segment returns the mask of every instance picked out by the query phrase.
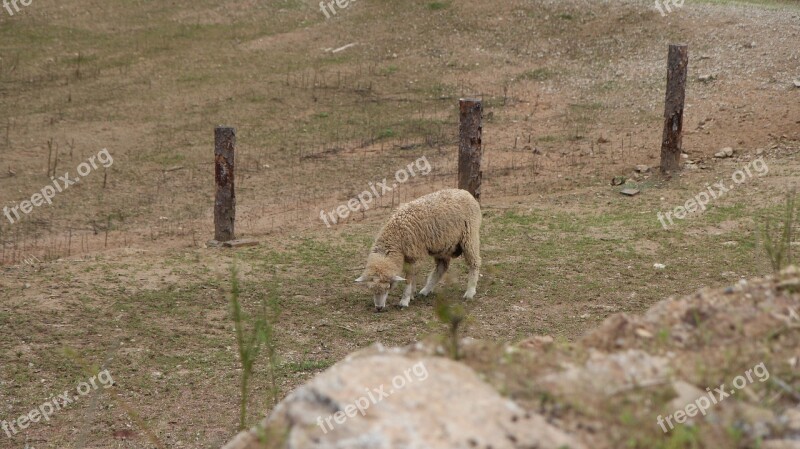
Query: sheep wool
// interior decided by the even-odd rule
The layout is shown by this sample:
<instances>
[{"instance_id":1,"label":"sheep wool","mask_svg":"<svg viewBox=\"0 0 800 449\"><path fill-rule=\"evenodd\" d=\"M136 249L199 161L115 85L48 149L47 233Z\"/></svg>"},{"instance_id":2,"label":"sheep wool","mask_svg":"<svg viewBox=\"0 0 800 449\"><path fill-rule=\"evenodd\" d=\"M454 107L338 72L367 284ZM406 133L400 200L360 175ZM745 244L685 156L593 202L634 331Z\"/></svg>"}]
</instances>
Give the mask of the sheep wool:
<instances>
[{"instance_id":1,"label":"sheep wool","mask_svg":"<svg viewBox=\"0 0 800 449\"><path fill-rule=\"evenodd\" d=\"M424 196L400 206L389 219L379 233L368 256L364 273L355 281L367 284L373 293L375 306L378 311L385 309L388 292L397 282L406 281L407 285L399 304L402 309L408 306L415 292L416 262L430 255L436 262L436 268L429 275L425 286L419 293L424 296L430 294L448 268L451 260L462 255L469 267L469 274L465 300L475 296L481 263L479 234L481 222L480 204L465 190L445 189ZM405 277L401 276L406 263Z\"/></svg>"}]
</instances>

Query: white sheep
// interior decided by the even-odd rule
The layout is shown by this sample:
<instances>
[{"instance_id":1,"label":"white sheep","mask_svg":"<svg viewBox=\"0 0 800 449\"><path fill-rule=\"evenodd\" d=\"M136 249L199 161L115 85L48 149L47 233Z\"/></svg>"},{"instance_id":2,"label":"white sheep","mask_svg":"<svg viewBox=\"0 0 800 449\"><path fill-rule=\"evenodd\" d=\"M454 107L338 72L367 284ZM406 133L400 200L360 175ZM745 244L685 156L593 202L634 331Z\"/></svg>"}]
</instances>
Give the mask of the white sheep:
<instances>
[{"instance_id":1,"label":"white sheep","mask_svg":"<svg viewBox=\"0 0 800 449\"><path fill-rule=\"evenodd\" d=\"M465 190L445 189L427 195L400 206L380 231L367 258L365 270L356 282L365 282L373 292L376 311L385 310L389 290L398 282L408 281L399 305L402 309L408 307L415 290L416 262L427 256L432 256L436 261L436 267L429 276L426 285L419 293L425 297L431 292L448 268L451 259L463 255L469 267L469 274L465 300L475 296L481 262L479 233L481 222L480 204ZM406 263L408 267L404 278L401 274Z\"/></svg>"}]
</instances>

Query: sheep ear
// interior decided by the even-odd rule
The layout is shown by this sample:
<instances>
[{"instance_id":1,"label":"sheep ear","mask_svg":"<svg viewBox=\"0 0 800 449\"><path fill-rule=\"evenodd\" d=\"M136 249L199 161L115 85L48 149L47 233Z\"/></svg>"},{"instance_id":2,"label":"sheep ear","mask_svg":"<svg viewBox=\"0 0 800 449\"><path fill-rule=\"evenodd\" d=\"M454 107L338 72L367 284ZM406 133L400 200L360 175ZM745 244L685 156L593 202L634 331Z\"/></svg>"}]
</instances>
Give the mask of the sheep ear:
<instances>
[{"instance_id":1,"label":"sheep ear","mask_svg":"<svg viewBox=\"0 0 800 449\"><path fill-rule=\"evenodd\" d=\"M398 275L395 275L392 280L395 282L402 282L406 281L406 279Z\"/></svg>"},{"instance_id":2,"label":"sheep ear","mask_svg":"<svg viewBox=\"0 0 800 449\"><path fill-rule=\"evenodd\" d=\"M361 276L354 281L357 283L361 283L365 281L366 279L365 275L363 275Z\"/></svg>"}]
</instances>

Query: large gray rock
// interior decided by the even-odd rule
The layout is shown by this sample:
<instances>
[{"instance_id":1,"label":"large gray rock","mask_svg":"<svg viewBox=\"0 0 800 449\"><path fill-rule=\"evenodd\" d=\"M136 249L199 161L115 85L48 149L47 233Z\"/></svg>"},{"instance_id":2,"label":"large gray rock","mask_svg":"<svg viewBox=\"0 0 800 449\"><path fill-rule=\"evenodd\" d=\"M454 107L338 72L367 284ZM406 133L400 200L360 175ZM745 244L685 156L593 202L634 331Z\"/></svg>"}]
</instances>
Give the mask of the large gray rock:
<instances>
[{"instance_id":1,"label":"large gray rock","mask_svg":"<svg viewBox=\"0 0 800 449\"><path fill-rule=\"evenodd\" d=\"M279 404L265 423L272 436L272 444L260 444L253 431L243 432L223 449L253 449L265 447L278 447L304 449L399 449L508 448L562 448L579 449L585 447L535 413L527 412L511 401L502 397L466 366L448 359L426 356L417 357L398 351L386 351L379 347L365 353L352 355L293 392ZM276 436L281 441L275 445Z\"/></svg>"}]
</instances>

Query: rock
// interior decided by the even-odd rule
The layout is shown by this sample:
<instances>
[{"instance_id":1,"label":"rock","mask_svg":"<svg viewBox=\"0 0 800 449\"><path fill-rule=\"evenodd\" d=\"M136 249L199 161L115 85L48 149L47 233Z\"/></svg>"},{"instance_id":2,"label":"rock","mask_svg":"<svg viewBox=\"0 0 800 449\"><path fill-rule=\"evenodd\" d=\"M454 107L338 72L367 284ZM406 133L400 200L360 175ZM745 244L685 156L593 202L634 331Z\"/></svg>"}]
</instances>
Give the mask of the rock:
<instances>
[{"instance_id":1,"label":"rock","mask_svg":"<svg viewBox=\"0 0 800 449\"><path fill-rule=\"evenodd\" d=\"M222 243L225 248L234 248L245 247L258 246L259 242L255 240L243 239L239 240L234 240Z\"/></svg>"},{"instance_id":2,"label":"rock","mask_svg":"<svg viewBox=\"0 0 800 449\"><path fill-rule=\"evenodd\" d=\"M698 81L704 82L706 83L712 81L716 78L715 75L711 74L704 74L699 76L698 77Z\"/></svg>"},{"instance_id":3,"label":"rock","mask_svg":"<svg viewBox=\"0 0 800 449\"><path fill-rule=\"evenodd\" d=\"M687 404L694 403L697 398L706 395L706 392L693 385L681 380L677 380L672 383L672 386L677 396L671 401L668 408L671 410L682 410Z\"/></svg>"},{"instance_id":4,"label":"rock","mask_svg":"<svg viewBox=\"0 0 800 449\"><path fill-rule=\"evenodd\" d=\"M800 441L796 440L768 440L763 442L760 446L761 449L800 449Z\"/></svg>"},{"instance_id":5,"label":"rock","mask_svg":"<svg viewBox=\"0 0 800 449\"><path fill-rule=\"evenodd\" d=\"M238 240L234 240L222 242L215 240L211 240L206 243L206 248L217 248L221 247L230 248L234 248L255 246L259 245L259 242L255 240L245 239Z\"/></svg>"},{"instance_id":6,"label":"rock","mask_svg":"<svg viewBox=\"0 0 800 449\"><path fill-rule=\"evenodd\" d=\"M788 408L780 418L781 422L785 423L788 429L795 432L800 432L800 411L795 408Z\"/></svg>"},{"instance_id":7,"label":"rock","mask_svg":"<svg viewBox=\"0 0 800 449\"><path fill-rule=\"evenodd\" d=\"M466 366L448 359L436 357L415 358L398 350L361 355L352 355L294 391L276 407L265 423L269 432L285 435L284 443L278 447L312 449L427 448L436 449L478 447L509 449L529 447L556 449L562 447L581 449L585 446L545 420L541 415L525 411L513 402L502 397ZM255 433L252 429L239 435L223 449L253 449L262 448Z\"/></svg>"},{"instance_id":8,"label":"rock","mask_svg":"<svg viewBox=\"0 0 800 449\"><path fill-rule=\"evenodd\" d=\"M734 153L734 150L730 147L727 147L723 148L718 152L713 155L717 158L725 158L732 157Z\"/></svg>"},{"instance_id":9,"label":"rock","mask_svg":"<svg viewBox=\"0 0 800 449\"><path fill-rule=\"evenodd\" d=\"M650 167L646 165L638 165L635 167L635 171L641 173L646 173L650 171Z\"/></svg>"},{"instance_id":10,"label":"rock","mask_svg":"<svg viewBox=\"0 0 800 449\"><path fill-rule=\"evenodd\" d=\"M754 439L763 439L770 434L770 425L776 421L775 414L770 410L743 402L734 402L729 404L721 403L725 405L723 422L727 421L729 426L733 426L744 421L742 428L746 435Z\"/></svg>"},{"instance_id":11,"label":"rock","mask_svg":"<svg viewBox=\"0 0 800 449\"><path fill-rule=\"evenodd\" d=\"M764 149L762 148L758 148L756 151L756 155L758 156L763 155L764 151Z\"/></svg>"},{"instance_id":12,"label":"rock","mask_svg":"<svg viewBox=\"0 0 800 449\"><path fill-rule=\"evenodd\" d=\"M627 196L634 196L641 192L637 189L633 188L626 188L628 189L623 189L620 193Z\"/></svg>"},{"instance_id":13,"label":"rock","mask_svg":"<svg viewBox=\"0 0 800 449\"><path fill-rule=\"evenodd\" d=\"M800 88L800 79L796 80L795 79L793 83L795 87Z\"/></svg>"},{"instance_id":14,"label":"rock","mask_svg":"<svg viewBox=\"0 0 800 449\"><path fill-rule=\"evenodd\" d=\"M786 290L790 292L795 292L800 291L800 270L795 265L791 265L781 271L778 278L777 289L780 290Z\"/></svg>"},{"instance_id":15,"label":"rock","mask_svg":"<svg viewBox=\"0 0 800 449\"><path fill-rule=\"evenodd\" d=\"M588 360L582 365L568 364L564 371L543 376L539 380L548 391L554 391L579 398L588 395L612 396L624 391L639 387L657 385L665 382L669 374L669 360L663 357L653 356L643 351L633 349L607 354L591 347Z\"/></svg>"},{"instance_id":16,"label":"rock","mask_svg":"<svg viewBox=\"0 0 800 449\"><path fill-rule=\"evenodd\" d=\"M622 185L626 182L626 178L622 176L614 176L611 181L611 185L614 186Z\"/></svg>"},{"instance_id":17,"label":"rock","mask_svg":"<svg viewBox=\"0 0 800 449\"><path fill-rule=\"evenodd\" d=\"M554 341L553 337L549 336L534 336L521 341L518 345L520 348L537 349L544 349L548 348L553 345Z\"/></svg>"},{"instance_id":18,"label":"rock","mask_svg":"<svg viewBox=\"0 0 800 449\"><path fill-rule=\"evenodd\" d=\"M654 263L653 267L658 270L661 270L666 268L666 265L659 263Z\"/></svg>"}]
</instances>

